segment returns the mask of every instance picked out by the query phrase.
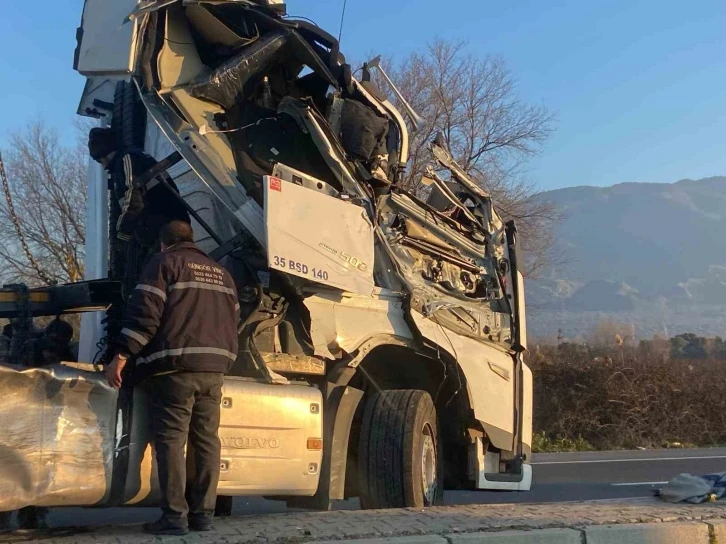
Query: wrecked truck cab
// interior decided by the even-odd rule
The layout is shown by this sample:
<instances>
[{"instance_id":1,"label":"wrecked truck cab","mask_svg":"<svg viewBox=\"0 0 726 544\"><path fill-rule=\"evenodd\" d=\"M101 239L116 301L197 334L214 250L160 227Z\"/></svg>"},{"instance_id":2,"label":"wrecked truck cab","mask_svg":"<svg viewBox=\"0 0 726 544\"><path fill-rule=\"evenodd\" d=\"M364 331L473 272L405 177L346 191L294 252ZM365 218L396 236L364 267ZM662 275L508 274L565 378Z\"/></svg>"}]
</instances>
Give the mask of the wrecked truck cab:
<instances>
[{"instance_id":1,"label":"wrecked truck cab","mask_svg":"<svg viewBox=\"0 0 726 544\"><path fill-rule=\"evenodd\" d=\"M407 162L409 132L420 121L403 101L401 111L370 80L380 60L365 65L359 81L332 36L311 23L284 17L284 5L274 1L170 0L148 1L86 0L76 56L76 69L88 79L78 112L110 125L124 145L141 147L165 165L194 214L199 245L230 269L238 285L242 315L239 356L226 382L220 431L223 449L219 495L262 495L287 500L290 505L327 508L332 500L358 496L366 509L441 504L444 487L519 490L530 488L532 377L522 358L527 343L523 283L517 264L517 227L500 219L493 201L453 159L440 138L431 143L431 161L421 194L408 190L402 183ZM111 479L95 505L150 504L157 497L153 453L144 424L144 394L133 389L119 394L112 455L104 466ZM89 170L88 272L130 282L141 263L118 263L106 257L115 250L106 225L114 221L99 168ZM91 318L85 320L81 338L89 361L93 346L112 331L124 302L115 301L104 328ZM57 497L43 496L41 482L35 504L59 504Z\"/></svg>"}]
</instances>

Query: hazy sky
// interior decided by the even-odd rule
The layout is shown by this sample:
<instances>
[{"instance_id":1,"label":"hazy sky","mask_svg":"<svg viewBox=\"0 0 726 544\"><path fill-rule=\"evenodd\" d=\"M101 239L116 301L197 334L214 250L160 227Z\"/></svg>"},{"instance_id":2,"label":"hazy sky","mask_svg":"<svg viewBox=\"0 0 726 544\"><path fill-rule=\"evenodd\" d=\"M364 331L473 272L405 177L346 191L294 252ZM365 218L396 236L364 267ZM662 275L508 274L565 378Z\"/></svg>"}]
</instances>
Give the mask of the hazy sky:
<instances>
[{"instance_id":1,"label":"hazy sky","mask_svg":"<svg viewBox=\"0 0 726 544\"><path fill-rule=\"evenodd\" d=\"M558 117L557 130L538 158L532 161L529 176L543 189L585 184L606 185L627 181L672 181L726 174L726 2L722 0L697 0L683 3L670 0L547 1L517 0L494 2L483 0L348 0L342 47L348 58L362 58L371 53L402 55L422 47L435 36L467 41L472 53L503 55L517 81L521 98L548 106ZM0 147L7 142L7 134L42 116L69 138L84 79L72 70L75 32L80 20L83 0L2 0L3 14L0 20ZM309 17L332 33L337 35L343 0L288 0L289 13Z\"/></svg>"}]
</instances>

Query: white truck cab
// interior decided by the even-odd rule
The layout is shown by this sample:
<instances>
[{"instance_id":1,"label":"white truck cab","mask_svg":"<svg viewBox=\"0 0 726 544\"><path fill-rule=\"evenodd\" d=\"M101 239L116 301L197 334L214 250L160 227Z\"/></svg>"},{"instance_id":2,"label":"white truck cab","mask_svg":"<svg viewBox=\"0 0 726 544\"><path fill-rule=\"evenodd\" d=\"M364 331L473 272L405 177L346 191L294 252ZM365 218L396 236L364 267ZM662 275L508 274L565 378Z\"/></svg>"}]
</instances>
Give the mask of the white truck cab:
<instances>
[{"instance_id":1,"label":"white truck cab","mask_svg":"<svg viewBox=\"0 0 726 544\"><path fill-rule=\"evenodd\" d=\"M223 449L219 496L262 495L300 506L328 508L332 500L359 497L363 508L417 507L441 504L444 488L528 490L531 484L532 376L522 357L526 347L524 286L518 269L516 227L501 220L489 195L459 167L441 139L431 142L425 194L413 192L402 183L408 159L409 133L419 121L411 110L402 113L370 80L377 63L364 65L361 79L354 78L335 38L313 24L285 16L285 4L270 0L85 0L74 66L87 80L78 112L114 129L124 145L142 148L167 168L193 214L198 245L230 270L238 284L242 313L240 355L225 383L220 434ZM159 498L153 450L146 425L144 394L138 389L111 390L93 366L73 365L27 370L0 364L0 390L14 393L0 398L0 419L15 422L0 429L0 512L28 505L117 506L155 504ZM86 279L130 282L141 263L128 263L116 270L107 255L114 249L107 225L115 220L102 168L91 162L89 169ZM80 358L91 363L114 322L112 312L84 314ZM67 304L66 312L123 306L122 296L104 304ZM38 302L35 314L52 311Z\"/></svg>"}]
</instances>

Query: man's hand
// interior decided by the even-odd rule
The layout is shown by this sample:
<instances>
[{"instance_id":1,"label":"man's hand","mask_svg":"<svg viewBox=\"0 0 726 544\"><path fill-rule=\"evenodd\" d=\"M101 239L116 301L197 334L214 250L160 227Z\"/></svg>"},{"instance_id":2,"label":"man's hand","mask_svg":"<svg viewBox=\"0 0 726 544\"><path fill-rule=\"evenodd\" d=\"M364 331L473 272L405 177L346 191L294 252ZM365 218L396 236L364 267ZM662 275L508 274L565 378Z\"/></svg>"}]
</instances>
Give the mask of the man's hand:
<instances>
[{"instance_id":1,"label":"man's hand","mask_svg":"<svg viewBox=\"0 0 726 544\"><path fill-rule=\"evenodd\" d=\"M122 383L122 379L121 375L123 370L127 363L127 358L123 355L117 354L112 361L106 368L105 373L108 384L115 389L119 389Z\"/></svg>"}]
</instances>

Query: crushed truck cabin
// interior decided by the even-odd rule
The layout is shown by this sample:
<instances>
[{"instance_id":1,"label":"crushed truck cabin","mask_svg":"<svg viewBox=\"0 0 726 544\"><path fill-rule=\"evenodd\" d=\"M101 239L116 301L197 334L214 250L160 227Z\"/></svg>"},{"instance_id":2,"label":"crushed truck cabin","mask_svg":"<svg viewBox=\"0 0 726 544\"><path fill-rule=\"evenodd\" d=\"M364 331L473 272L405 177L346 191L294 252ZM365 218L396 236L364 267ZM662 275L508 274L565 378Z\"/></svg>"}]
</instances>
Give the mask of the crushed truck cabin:
<instances>
[{"instance_id":1,"label":"crushed truck cabin","mask_svg":"<svg viewBox=\"0 0 726 544\"><path fill-rule=\"evenodd\" d=\"M523 279L517 267L517 227L501 219L490 196L453 159L442 137L431 142L425 192L415 192L401 182L408 163L410 134L422 121L405 101L375 59L357 71L347 63L336 38L308 21L287 17L284 3L270 0L85 0L74 68L87 78L78 113L113 129L124 145L144 149L170 173L193 217L198 245L232 273L238 286L242 316L239 355L225 383L219 434L223 445L219 496L263 495L297 506L328 508L333 500L359 496L363 508L417 507L441 504L445 487L526 491L531 486L532 375L523 361L526 333ZM155 504L159 497L153 450L146 425L146 399L140 389L111 390L93 365L61 365L27 370L11 361L0 366L0 451L0 512L30 505L118 506ZM44 288L47 298L8 288L0 306L0 316L45 315L84 311L80 359L96 363L99 342L118 329L119 311L142 262L111 260L118 243L108 232L116 218L100 165L89 166L86 272L92 283ZM374 85L377 70L387 89Z\"/></svg>"}]
</instances>

